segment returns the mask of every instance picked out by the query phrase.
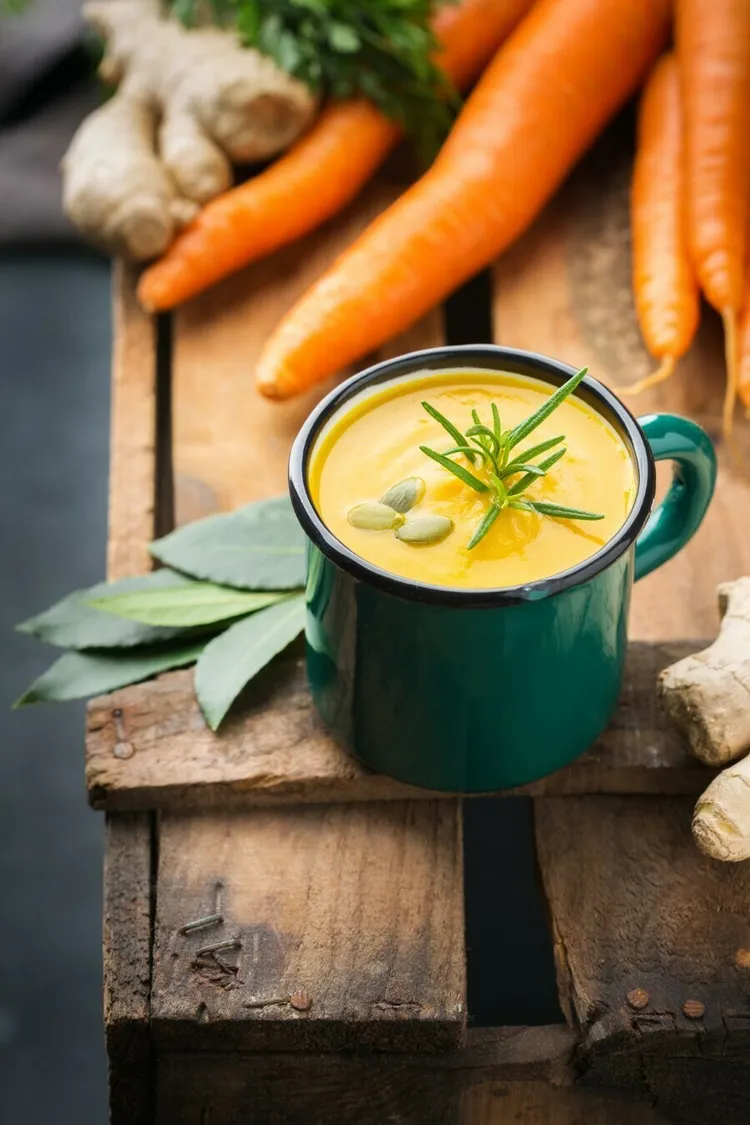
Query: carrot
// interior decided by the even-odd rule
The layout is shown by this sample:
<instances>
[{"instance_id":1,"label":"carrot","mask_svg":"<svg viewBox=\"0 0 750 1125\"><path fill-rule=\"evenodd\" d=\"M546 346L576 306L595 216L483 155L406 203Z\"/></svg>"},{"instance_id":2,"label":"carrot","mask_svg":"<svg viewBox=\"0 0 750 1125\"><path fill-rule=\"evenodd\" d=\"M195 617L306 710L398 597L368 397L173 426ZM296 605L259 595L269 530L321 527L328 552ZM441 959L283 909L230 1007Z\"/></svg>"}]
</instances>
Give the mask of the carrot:
<instances>
[{"instance_id":1,"label":"carrot","mask_svg":"<svg viewBox=\"0 0 750 1125\"><path fill-rule=\"evenodd\" d=\"M738 393L749 418L750 416L750 271L748 271L743 309L738 328Z\"/></svg>"},{"instance_id":2,"label":"carrot","mask_svg":"<svg viewBox=\"0 0 750 1125\"><path fill-rule=\"evenodd\" d=\"M270 398L294 396L404 330L463 281L496 258L526 228L611 115L631 93L667 38L671 6L669 0L541 0L494 58L466 104L433 167L372 224L288 313L268 342L256 372L259 389Z\"/></svg>"},{"instance_id":3,"label":"carrot","mask_svg":"<svg viewBox=\"0 0 750 1125\"><path fill-rule=\"evenodd\" d=\"M743 300L745 266L748 248L748 201L750 197L750 2L746 0L676 0L676 39L685 121L686 164L688 180L688 215L692 254L700 284L709 302L721 313L724 322L727 372L728 376L724 408L724 433L730 433L738 381L737 319Z\"/></svg>"},{"instance_id":4,"label":"carrot","mask_svg":"<svg viewBox=\"0 0 750 1125\"><path fill-rule=\"evenodd\" d=\"M675 56L669 52L656 64L649 78L640 103L636 153L631 191L631 221L633 244L633 280L637 314L644 340L649 352L661 364L653 374L626 389L627 393L635 394L668 378L693 341L699 320L699 291L694 269L689 257L679 74Z\"/></svg>"},{"instance_id":5,"label":"carrot","mask_svg":"<svg viewBox=\"0 0 750 1125\"><path fill-rule=\"evenodd\" d=\"M254 178L210 202L191 225L180 234L165 256L143 273L137 292L142 305L151 310L166 310L191 297L235 271L308 233L344 208L354 198L402 136L401 129L371 104L363 99L329 104L309 131L284 156ZM496 49L531 6L534 0L462 0L460 4L441 7L434 20L434 30L443 47L437 58L445 72L459 89L466 88L484 67Z\"/></svg>"}]
</instances>

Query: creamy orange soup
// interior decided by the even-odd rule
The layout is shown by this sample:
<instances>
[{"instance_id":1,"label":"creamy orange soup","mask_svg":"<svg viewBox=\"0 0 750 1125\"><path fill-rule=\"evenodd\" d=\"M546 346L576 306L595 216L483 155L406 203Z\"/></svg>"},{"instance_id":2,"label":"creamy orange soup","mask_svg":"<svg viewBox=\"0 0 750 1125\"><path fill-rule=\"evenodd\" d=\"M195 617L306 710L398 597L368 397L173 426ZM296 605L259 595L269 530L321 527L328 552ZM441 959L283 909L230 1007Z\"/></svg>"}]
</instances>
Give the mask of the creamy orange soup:
<instances>
[{"instance_id":1,"label":"creamy orange soup","mask_svg":"<svg viewBox=\"0 0 750 1125\"><path fill-rule=\"evenodd\" d=\"M543 477L533 481L524 496L603 514L604 518L593 523L504 509L482 541L470 551L467 546L490 504L489 494L476 492L419 450L422 444L444 453L454 444L446 432L420 405L425 399L464 431L472 425L472 409L476 409L485 424L491 425L491 401L498 405L503 430L514 426L534 412L553 391L549 384L525 376L461 369L453 372L426 372L365 395L340 414L324 429L313 450L309 473L312 496L322 520L340 541L368 562L407 579L457 588L496 588L520 585L567 570L598 552L622 526L634 501L636 482L632 458L614 427L578 397L572 396L512 451L514 456L554 435L565 434L566 455ZM378 500L394 485L408 477L422 478L425 493L406 518L437 514L452 519L453 529L442 541L418 546L401 541L392 530L371 530L353 526L347 516L356 505ZM483 472L459 455L455 459L481 477Z\"/></svg>"}]
</instances>

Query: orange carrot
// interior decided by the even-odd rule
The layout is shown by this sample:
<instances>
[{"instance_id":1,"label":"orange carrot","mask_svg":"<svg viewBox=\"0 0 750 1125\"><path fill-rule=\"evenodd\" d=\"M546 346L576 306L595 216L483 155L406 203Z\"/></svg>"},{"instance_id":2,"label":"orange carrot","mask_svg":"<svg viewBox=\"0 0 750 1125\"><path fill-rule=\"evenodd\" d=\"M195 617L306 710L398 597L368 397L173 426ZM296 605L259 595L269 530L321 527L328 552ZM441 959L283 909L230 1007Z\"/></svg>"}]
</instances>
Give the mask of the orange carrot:
<instances>
[{"instance_id":1,"label":"orange carrot","mask_svg":"<svg viewBox=\"0 0 750 1125\"><path fill-rule=\"evenodd\" d=\"M675 56L669 52L658 62L649 78L640 103L636 154L631 191L631 221L633 244L633 278L636 307L642 334L649 353L661 363L656 372L627 389L628 393L635 394L668 378L693 341L699 320L699 291L694 269L689 257L679 73Z\"/></svg>"},{"instance_id":2,"label":"orange carrot","mask_svg":"<svg viewBox=\"0 0 750 1125\"><path fill-rule=\"evenodd\" d=\"M750 232L748 224L748 202L750 198L750 2L746 0L676 0L676 41L684 110L689 226L691 250L700 285L710 303L721 313L724 323L728 381L724 407L724 432L730 433L738 380L736 326L743 299L745 266Z\"/></svg>"},{"instance_id":3,"label":"orange carrot","mask_svg":"<svg viewBox=\"0 0 750 1125\"><path fill-rule=\"evenodd\" d=\"M433 167L365 231L285 317L265 348L257 370L258 387L267 397L284 398L301 392L404 330L463 281L495 259L529 224L606 122L636 86L667 38L671 6L669 0L541 0L495 57L466 104Z\"/></svg>"},{"instance_id":4,"label":"orange carrot","mask_svg":"<svg viewBox=\"0 0 750 1125\"><path fill-rule=\"evenodd\" d=\"M749 418L750 416L750 271L748 271L742 315L739 322L738 335L738 393Z\"/></svg>"},{"instance_id":5,"label":"orange carrot","mask_svg":"<svg viewBox=\"0 0 750 1125\"><path fill-rule=\"evenodd\" d=\"M343 209L357 194L401 138L401 129L365 99L329 104L306 135L281 158L257 176L209 203L195 220L176 240L164 257L144 272L137 290L144 307L155 311L171 308L246 265L303 236ZM437 61L457 87L463 90L480 73L494 52L530 7L534 0L462 0L461 4L444 6L436 15L433 28L442 45Z\"/></svg>"}]
</instances>

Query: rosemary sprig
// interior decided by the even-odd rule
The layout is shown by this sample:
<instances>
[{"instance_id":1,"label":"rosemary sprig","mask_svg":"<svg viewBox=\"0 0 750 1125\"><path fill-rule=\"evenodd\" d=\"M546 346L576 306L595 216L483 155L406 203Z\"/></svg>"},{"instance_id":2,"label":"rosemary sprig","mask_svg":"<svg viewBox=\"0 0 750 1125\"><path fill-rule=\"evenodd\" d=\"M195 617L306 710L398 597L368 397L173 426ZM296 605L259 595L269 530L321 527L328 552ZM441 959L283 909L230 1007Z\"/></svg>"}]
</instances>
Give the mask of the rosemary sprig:
<instances>
[{"instance_id":1,"label":"rosemary sprig","mask_svg":"<svg viewBox=\"0 0 750 1125\"><path fill-rule=\"evenodd\" d=\"M511 459L511 451L558 408L576 389L587 373L588 368L582 368L553 394L531 415L512 429L503 431L499 411L495 403L491 403L492 426L485 425L476 410L472 410L473 425L463 432L428 402L421 402L425 411L441 425L455 442L453 447L442 453L423 445L419 447L421 451L478 493L490 492L490 505L468 544L468 549L473 549L487 534L502 511L507 508L561 519L600 520L604 515L545 501L532 500L522 495L534 481L544 476L567 453L567 447L557 448L565 439L563 434L541 442ZM463 455L473 467L486 474L486 480L450 458ZM553 449L554 453L537 463L534 458ZM519 475L519 479L508 486L508 478Z\"/></svg>"}]
</instances>

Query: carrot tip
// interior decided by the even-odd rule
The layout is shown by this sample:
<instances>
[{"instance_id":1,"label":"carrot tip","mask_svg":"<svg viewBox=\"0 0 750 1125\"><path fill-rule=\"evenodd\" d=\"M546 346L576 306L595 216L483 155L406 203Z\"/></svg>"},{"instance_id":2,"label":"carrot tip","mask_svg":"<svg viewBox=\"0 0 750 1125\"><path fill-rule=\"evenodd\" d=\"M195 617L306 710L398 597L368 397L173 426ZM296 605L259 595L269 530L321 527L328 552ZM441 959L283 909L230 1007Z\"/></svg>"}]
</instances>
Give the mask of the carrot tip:
<instances>
[{"instance_id":1,"label":"carrot tip","mask_svg":"<svg viewBox=\"0 0 750 1125\"><path fill-rule=\"evenodd\" d=\"M646 390L665 381L670 378L674 371L676 361L674 357L665 357L656 371L632 385L616 389L622 397L634 397Z\"/></svg>"},{"instance_id":2,"label":"carrot tip","mask_svg":"<svg viewBox=\"0 0 750 1125\"><path fill-rule=\"evenodd\" d=\"M726 307L721 313L724 328L725 344L725 358L727 373L727 381L723 407L722 424L723 433L726 439L731 437L733 426L733 420L739 380L739 364L737 330L737 316L735 310Z\"/></svg>"}]
</instances>

